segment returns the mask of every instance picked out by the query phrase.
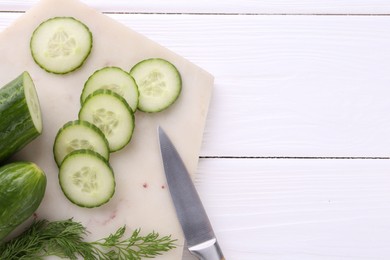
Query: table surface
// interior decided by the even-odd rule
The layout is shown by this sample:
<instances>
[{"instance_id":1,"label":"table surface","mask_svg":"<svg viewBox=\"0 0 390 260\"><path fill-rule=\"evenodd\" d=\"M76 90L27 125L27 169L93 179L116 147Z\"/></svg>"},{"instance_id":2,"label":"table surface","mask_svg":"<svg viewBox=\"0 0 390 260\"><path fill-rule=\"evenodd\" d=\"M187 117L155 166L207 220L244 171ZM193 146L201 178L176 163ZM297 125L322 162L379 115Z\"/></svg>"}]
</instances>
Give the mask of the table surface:
<instances>
[{"instance_id":1,"label":"table surface","mask_svg":"<svg viewBox=\"0 0 390 260\"><path fill-rule=\"evenodd\" d=\"M271 1L231 0L189 0L185 1L171 0L160 1L152 0L82 0L87 4L154 40L200 66L215 76L215 84L201 150L199 164L194 180L227 260L311 260L390 259L390 17L390 4L388 0L348 0L275 0ZM38 0L0 0L0 30L4 29Z\"/></svg>"}]
</instances>

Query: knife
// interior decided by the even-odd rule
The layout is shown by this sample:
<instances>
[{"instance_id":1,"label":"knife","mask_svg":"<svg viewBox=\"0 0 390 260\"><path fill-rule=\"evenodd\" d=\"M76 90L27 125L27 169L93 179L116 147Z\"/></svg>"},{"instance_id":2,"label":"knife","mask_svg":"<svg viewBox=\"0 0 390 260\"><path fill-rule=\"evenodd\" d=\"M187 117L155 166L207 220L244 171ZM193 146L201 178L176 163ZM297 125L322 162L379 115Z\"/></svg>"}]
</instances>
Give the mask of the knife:
<instances>
[{"instance_id":1,"label":"knife","mask_svg":"<svg viewBox=\"0 0 390 260\"><path fill-rule=\"evenodd\" d=\"M159 141L164 170L171 195L178 219L181 225L190 253L202 260L223 260L225 259L218 243L210 222L197 192L190 176L180 156L172 142L162 128L158 126L158 131Z\"/></svg>"}]
</instances>

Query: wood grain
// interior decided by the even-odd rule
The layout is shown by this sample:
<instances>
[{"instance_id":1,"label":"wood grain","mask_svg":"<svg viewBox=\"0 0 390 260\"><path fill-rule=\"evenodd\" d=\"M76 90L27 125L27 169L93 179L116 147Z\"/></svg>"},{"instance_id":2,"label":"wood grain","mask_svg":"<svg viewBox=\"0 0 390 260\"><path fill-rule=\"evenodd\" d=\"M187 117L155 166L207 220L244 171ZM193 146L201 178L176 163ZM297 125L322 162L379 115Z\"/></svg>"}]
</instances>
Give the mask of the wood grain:
<instances>
[{"instance_id":1,"label":"wood grain","mask_svg":"<svg viewBox=\"0 0 390 260\"><path fill-rule=\"evenodd\" d=\"M388 72L390 68L390 17L379 17L341 16L337 17L311 16L254 16L150 15L134 14L130 15L110 14L109 16L141 33L181 55L215 75L215 85L201 155L205 156L306 157L390 157L390 139L387 135L390 131L390 101L390 78ZM5 27L20 14L8 13L0 17L1 28Z\"/></svg>"},{"instance_id":2,"label":"wood grain","mask_svg":"<svg viewBox=\"0 0 390 260\"><path fill-rule=\"evenodd\" d=\"M389 240L390 194L390 115L390 73L390 6L387 0L327 1L284 0L266 1L189 1L183 2L170 0L159 2L150 0L129 2L124 0L104 1L83 0L87 4L105 12L110 12L110 16L176 52L209 71L215 76L216 81L204 137L199 166L195 176L195 184L199 191L226 256L230 260L323 260L390 259ZM0 1L0 30L2 30L32 5L36 0ZM326 157L329 159L301 159L307 157ZM366 157L383 159L353 159L349 157Z\"/></svg>"},{"instance_id":3,"label":"wood grain","mask_svg":"<svg viewBox=\"0 0 390 260\"><path fill-rule=\"evenodd\" d=\"M195 181L217 234L229 258L233 260L287 260L390 259L389 239L390 223L390 189L389 160L310 160L267 159L243 160L233 159L219 160L201 159Z\"/></svg>"},{"instance_id":4,"label":"wood grain","mask_svg":"<svg viewBox=\"0 0 390 260\"><path fill-rule=\"evenodd\" d=\"M390 108L389 95L390 79L387 72L390 68L389 35L390 21L389 17L358 17L278 16L176 16L172 17L161 15L151 19L144 15L122 16L113 15L113 17L191 60L212 73L216 79L215 89L205 134L202 155L263 156L374 156L389 156L389 146L390 118L387 112Z\"/></svg>"}]
</instances>

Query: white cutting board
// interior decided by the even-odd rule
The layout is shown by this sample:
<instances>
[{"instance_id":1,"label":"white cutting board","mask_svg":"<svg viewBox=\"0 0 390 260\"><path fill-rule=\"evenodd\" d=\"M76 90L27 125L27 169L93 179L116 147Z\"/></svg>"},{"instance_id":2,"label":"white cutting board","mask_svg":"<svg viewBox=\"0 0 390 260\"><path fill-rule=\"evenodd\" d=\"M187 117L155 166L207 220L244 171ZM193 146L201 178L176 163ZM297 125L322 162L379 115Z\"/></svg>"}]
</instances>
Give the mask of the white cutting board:
<instances>
[{"instance_id":1,"label":"white cutting board","mask_svg":"<svg viewBox=\"0 0 390 260\"><path fill-rule=\"evenodd\" d=\"M14 159L34 161L47 173L48 185L44 199L35 217L51 220L61 220L71 218L84 224L91 233L87 240L95 240L106 236L126 224L129 231L140 228L144 234L154 230L163 235L171 235L178 240L178 248L158 258L173 260L182 258L184 238L176 217L163 172L157 137L157 126L161 125L176 145L190 172L194 172L197 165L205 121L213 84L213 78L210 74L181 57L125 26L75 0L41 0L40 2L0 34L0 85L7 83L26 70L30 73L35 83L42 109L44 129L43 134L17 154ZM115 195L109 203L99 208L87 209L76 206L67 200L60 189L58 182L58 171L52 155L52 149L55 136L59 128L68 121L76 119L80 107L79 99L84 82L96 70L106 66L117 66L127 70L139 61L153 57L164 58L175 64L182 76L183 82L182 93L177 102L166 111L156 114L147 114L136 111L136 126L132 140L126 148L111 155L110 161L115 172L117 186ZM71 16L82 21L90 28L94 37L93 48L90 56L82 68L68 75L56 75L45 72L35 64L30 54L29 41L33 31L42 21L55 16Z\"/></svg>"}]
</instances>

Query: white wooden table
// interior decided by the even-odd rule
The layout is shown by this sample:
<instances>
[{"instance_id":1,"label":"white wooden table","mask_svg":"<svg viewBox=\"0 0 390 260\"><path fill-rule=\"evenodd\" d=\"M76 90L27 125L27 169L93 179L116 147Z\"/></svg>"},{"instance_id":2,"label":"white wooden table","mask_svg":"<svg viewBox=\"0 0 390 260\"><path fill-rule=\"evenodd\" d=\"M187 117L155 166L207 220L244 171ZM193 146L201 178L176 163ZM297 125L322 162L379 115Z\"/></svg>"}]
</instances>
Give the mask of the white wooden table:
<instances>
[{"instance_id":1,"label":"white wooden table","mask_svg":"<svg viewBox=\"0 0 390 260\"><path fill-rule=\"evenodd\" d=\"M190 0L185 1L171 0L160 1L154 0L84 0L84 2L165 46L207 70L215 76L215 86L208 117L195 183L203 200L227 260L293 260L390 259L390 1L384 0L335 0L275 0L271 1L229 0L222 1ZM10 0L0 2L0 31L6 27L38 0Z\"/></svg>"}]
</instances>

